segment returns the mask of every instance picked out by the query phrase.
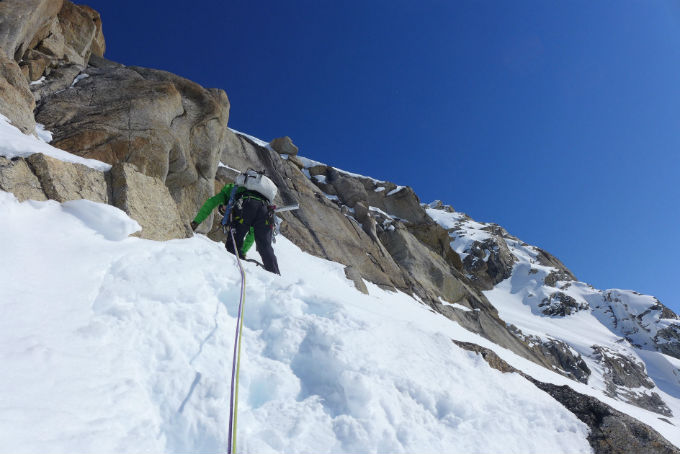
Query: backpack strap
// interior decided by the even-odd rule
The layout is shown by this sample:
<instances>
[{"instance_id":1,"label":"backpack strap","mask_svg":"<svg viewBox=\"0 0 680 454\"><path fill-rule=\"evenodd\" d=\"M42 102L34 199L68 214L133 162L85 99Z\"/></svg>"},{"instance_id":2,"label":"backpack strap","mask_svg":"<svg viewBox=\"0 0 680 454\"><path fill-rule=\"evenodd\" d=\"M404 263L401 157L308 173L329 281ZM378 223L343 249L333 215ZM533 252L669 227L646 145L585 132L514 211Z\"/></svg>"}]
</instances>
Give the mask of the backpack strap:
<instances>
[{"instance_id":1,"label":"backpack strap","mask_svg":"<svg viewBox=\"0 0 680 454\"><path fill-rule=\"evenodd\" d=\"M230 222L231 212L235 203L236 199L236 194L239 187L235 184L231 191L229 200L226 207L224 216L221 222L222 226L227 227Z\"/></svg>"}]
</instances>

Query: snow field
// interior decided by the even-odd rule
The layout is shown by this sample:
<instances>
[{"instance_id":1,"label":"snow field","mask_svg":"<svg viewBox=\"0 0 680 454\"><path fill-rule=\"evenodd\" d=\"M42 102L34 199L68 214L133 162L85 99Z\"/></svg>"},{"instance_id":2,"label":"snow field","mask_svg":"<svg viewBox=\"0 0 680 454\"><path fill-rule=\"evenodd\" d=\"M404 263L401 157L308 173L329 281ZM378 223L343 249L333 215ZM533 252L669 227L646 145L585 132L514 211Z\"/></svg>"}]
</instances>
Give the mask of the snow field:
<instances>
[{"instance_id":1,"label":"snow field","mask_svg":"<svg viewBox=\"0 0 680 454\"><path fill-rule=\"evenodd\" d=\"M0 192L1 287L0 360L8 373L0 375L0 447L7 452L222 452L226 449L231 358L240 279L233 257L220 245L200 235L189 239L158 242L125 237L140 227L116 208L87 201L19 203L11 194ZM306 255L283 237L274 245L284 276L274 276L248 263L238 434L239 452L590 452L586 426L554 400L517 375L494 371L479 357L452 344L452 338L494 346L403 294L386 292L369 283L370 297L359 293L345 277L341 265ZM498 352L516 363L526 364L508 352Z\"/></svg>"}]
</instances>

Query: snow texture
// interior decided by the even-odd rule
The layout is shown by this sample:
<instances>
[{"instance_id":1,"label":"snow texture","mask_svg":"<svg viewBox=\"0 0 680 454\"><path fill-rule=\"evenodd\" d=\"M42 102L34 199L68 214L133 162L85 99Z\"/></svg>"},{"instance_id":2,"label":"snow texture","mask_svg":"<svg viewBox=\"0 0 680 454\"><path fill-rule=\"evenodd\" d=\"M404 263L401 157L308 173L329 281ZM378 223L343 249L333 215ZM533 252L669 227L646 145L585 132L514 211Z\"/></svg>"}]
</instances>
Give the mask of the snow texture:
<instances>
[{"instance_id":1,"label":"snow texture","mask_svg":"<svg viewBox=\"0 0 680 454\"><path fill-rule=\"evenodd\" d=\"M0 445L7 452L223 452L226 447L230 365L240 280L233 256L201 234L189 239L158 242L124 236L138 227L117 209L87 201L19 203L11 194L0 192L0 235L3 253L0 269L2 317L0 321L0 360L6 373L0 376ZM280 278L246 262L248 276L239 411L238 452L590 452L586 426L554 400L517 374L503 374L489 367L481 357L456 347L450 339L476 342L489 347L493 345L401 293L391 293L369 284L370 295L362 295L344 275L343 266L307 255L283 237L275 245L283 274ZM506 351L498 352L517 366L540 369Z\"/></svg>"}]
</instances>

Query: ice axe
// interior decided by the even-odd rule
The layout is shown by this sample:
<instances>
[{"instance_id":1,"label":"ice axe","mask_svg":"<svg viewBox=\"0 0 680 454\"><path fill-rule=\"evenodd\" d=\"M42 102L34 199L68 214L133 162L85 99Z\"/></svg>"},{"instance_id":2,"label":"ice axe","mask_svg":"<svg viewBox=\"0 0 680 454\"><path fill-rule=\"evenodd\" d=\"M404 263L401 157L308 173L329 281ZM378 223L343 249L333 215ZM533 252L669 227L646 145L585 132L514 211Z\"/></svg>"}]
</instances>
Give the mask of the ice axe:
<instances>
[{"instance_id":1,"label":"ice axe","mask_svg":"<svg viewBox=\"0 0 680 454\"><path fill-rule=\"evenodd\" d=\"M274 213L278 213L295 210L299 209L299 203L278 207L274 206L272 210ZM276 243L276 237L280 232L281 219L274 215L274 234L272 240Z\"/></svg>"},{"instance_id":2,"label":"ice axe","mask_svg":"<svg viewBox=\"0 0 680 454\"><path fill-rule=\"evenodd\" d=\"M275 207L273 211L276 213L290 211L299 209L299 203L295 203L295 204L288 205L280 207Z\"/></svg>"}]
</instances>

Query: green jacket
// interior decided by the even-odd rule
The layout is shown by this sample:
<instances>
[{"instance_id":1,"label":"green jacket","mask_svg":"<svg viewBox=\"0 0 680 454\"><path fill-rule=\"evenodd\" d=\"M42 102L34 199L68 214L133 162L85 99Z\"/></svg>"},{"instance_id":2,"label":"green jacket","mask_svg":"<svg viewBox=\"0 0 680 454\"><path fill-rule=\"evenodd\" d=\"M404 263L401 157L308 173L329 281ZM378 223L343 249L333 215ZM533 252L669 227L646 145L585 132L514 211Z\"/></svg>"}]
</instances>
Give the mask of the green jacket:
<instances>
[{"instance_id":1,"label":"green jacket","mask_svg":"<svg viewBox=\"0 0 680 454\"><path fill-rule=\"evenodd\" d=\"M193 221L199 224L204 221L217 206L222 205L227 205L230 198L231 192L234 188L234 184L227 184L222 188L220 192L206 201L199 210ZM245 255L252 246L254 242L254 230L252 226L245 238L241 251ZM243 187L237 187L237 194L244 192L246 189Z\"/></svg>"}]
</instances>

